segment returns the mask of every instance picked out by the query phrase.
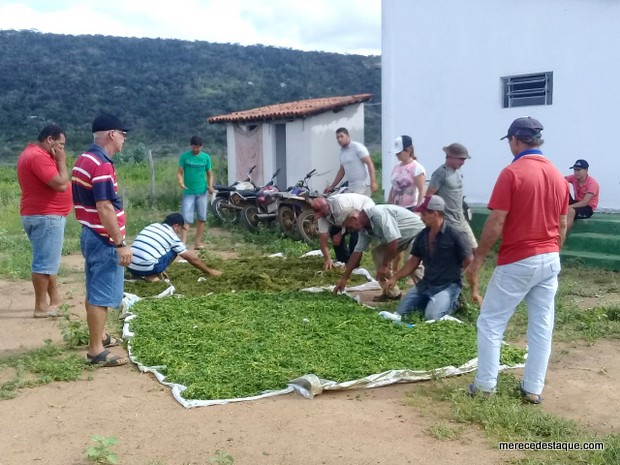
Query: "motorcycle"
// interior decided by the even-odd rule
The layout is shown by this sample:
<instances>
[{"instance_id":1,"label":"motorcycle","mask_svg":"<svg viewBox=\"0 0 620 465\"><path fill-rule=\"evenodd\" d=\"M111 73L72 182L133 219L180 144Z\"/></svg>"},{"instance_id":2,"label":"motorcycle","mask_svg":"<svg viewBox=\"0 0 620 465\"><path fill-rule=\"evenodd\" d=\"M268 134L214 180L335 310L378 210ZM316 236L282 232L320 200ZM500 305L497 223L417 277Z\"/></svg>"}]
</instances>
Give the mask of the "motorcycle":
<instances>
[{"instance_id":1,"label":"motorcycle","mask_svg":"<svg viewBox=\"0 0 620 465\"><path fill-rule=\"evenodd\" d=\"M277 210L277 201L276 194L280 191L274 184L275 179L281 169L277 169L268 183L260 188L253 197L245 197L241 212L241 221L249 231L253 232L257 231L260 223L267 223L276 218Z\"/></svg>"},{"instance_id":2,"label":"motorcycle","mask_svg":"<svg viewBox=\"0 0 620 465\"><path fill-rule=\"evenodd\" d=\"M258 191L258 187L252 182L251 176L256 168L256 164L250 168L246 178L242 181L237 181L230 186L220 185L215 186L215 193L212 202L212 208L217 217L224 223L232 224L238 221L243 195L248 196ZM237 193L240 195L232 195Z\"/></svg>"},{"instance_id":3,"label":"motorcycle","mask_svg":"<svg viewBox=\"0 0 620 465\"><path fill-rule=\"evenodd\" d=\"M277 217L280 228L285 234L293 239L300 239L297 229L297 217L304 211L310 209L308 199L310 195L309 180L316 173L315 169L305 175L303 179L297 182L295 186L288 188L286 192L282 192L278 194L278 204Z\"/></svg>"},{"instance_id":4,"label":"motorcycle","mask_svg":"<svg viewBox=\"0 0 620 465\"><path fill-rule=\"evenodd\" d=\"M315 212L310 208L301 211L296 220L296 226L297 232L300 238L309 245L314 246L318 244L319 235L318 224L318 220L315 216ZM327 193L327 197L347 192L348 188L348 181L343 183ZM309 195L308 201L321 195L316 193Z\"/></svg>"}]
</instances>

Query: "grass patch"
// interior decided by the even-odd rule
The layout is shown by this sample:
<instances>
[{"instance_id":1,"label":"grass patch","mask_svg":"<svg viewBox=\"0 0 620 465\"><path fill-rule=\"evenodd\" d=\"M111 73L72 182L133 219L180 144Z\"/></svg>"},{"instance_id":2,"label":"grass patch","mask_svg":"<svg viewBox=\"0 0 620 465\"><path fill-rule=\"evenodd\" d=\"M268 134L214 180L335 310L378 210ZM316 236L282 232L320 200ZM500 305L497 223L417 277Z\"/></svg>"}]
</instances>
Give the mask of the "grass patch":
<instances>
[{"instance_id":1,"label":"grass patch","mask_svg":"<svg viewBox=\"0 0 620 465\"><path fill-rule=\"evenodd\" d=\"M251 396L266 390L283 389L289 380L312 373L322 378L342 382L393 369L429 370L446 366L460 366L476 356L476 336L474 327L449 321L430 324L419 324L411 329L379 319L375 312L357 304L349 298L328 293L313 294L301 292L240 292L195 298L177 299L173 298L138 302L132 309L139 316L129 324L135 334L131 342L133 353L142 364L149 366L165 366L164 372L170 381L188 386L183 395L189 399L218 399ZM512 365L523 360L523 350L503 350L503 363Z\"/></svg>"},{"instance_id":2,"label":"grass patch","mask_svg":"<svg viewBox=\"0 0 620 465\"><path fill-rule=\"evenodd\" d=\"M82 356L59 346L55 346L48 339L44 346L24 354L4 358L0 358L0 399L7 399L14 398L20 389L42 385L57 381L74 381L80 379L83 372L89 368Z\"/></svg>"},{"instance_id":3,"label":"grass patch","mask_svg":"<svg viewBox=\"0 0 620 465\"><path fill-rule=\"evenodd\" d=\"M432 408L434 413L440 417L439 422L428 430L428 434L439 439L450 439L452 424L481 426L494 447L498 447L498 442L568 442L572 443L597 442L604 442L606 448L602 451L536 451L524 452L525 457L514 459L509 463L524 465L588 464L597 465L620 463L620 435L612 435L599 437L573 421L550 415L538 407L522 403L519 391L519 380L511 374L505 373L499 376L498 393L488 398L478 396L473 398L465 393L463 380L437 380L426 384L408 393L408 404L425 409ZM441 408L442 404L449 408Z\"/></svg>"}]
</instances>

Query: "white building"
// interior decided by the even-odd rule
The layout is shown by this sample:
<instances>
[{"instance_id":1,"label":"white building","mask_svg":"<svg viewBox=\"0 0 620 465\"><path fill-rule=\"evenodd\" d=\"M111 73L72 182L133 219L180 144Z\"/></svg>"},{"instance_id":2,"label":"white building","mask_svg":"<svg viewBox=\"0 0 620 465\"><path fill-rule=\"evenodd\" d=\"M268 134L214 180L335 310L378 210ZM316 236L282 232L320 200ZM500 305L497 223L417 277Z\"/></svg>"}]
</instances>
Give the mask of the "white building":
<instances>
[{"instance_id":1,"label":"white building","mask_svg":"<svg viewBox=\"0 0 620 465\"><path fill-rule=\"evenodd\" d=\"M310 188L321 191L333 181L340 165L339 156L339 147L336 140L336 130L341 127L347 128L352 138L363 143L364 125L364 102L371 98L373 94L358 94L356 95L311 99L272 105L208 118L209 123L227 123L228 178L229 184L244 178L251 167L258 165L252 180L258 185L264 184L279 167L280 173L275 182L282 190L304 178L305 174L316 168L317 174L310 179Z\"/></svg>"},{"instance_id":2,"label":"white building","mask_svg":"<svg viewBox=\"0 0 620 465\"><path fill-rule=\"evenodd\" d=\"M396 162L392 148L393 139L400 134L412 135L418 160L427 168L428 177L444 160L443 146L455 141L464 144L472 157L463 167L466 197L472 203L486 203L498 174L512 159L507 142L499 140L516 117L532 116L544 124L542 151L563 174L573 173L569 168L577 158L586 159L590 165L589 172L601 185L600 208L620 209L620 156L615 137L620 128L620 93L614 90L620 82L620 0L383 0L382 107L383 186L389 186L390 169Z\"/></svg>"}]
</instances>

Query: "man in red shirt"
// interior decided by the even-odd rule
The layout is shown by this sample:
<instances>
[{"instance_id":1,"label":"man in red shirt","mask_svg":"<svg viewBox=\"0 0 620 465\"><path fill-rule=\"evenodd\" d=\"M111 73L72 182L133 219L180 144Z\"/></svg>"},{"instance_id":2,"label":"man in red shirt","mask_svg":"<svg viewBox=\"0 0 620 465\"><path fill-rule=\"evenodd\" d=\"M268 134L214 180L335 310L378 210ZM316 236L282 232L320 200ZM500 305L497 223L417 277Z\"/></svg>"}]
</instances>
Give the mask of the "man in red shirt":
<instances>
[{"instance_id":1,"label":"man in red shirt","mask_svg":"<svg viewBox=\"0 0 620 465\"><path fill-rule=\"evenodd\" d=\"M32 281L35 293L35 305L33 317L38 318L57 316L61 301L57 286L57 278L64 237L66 218L72 207L70 182L68 176L64 149L66 138L64 130L56 125L48 125L41 130L37 142L28 144L17 161L17 176L21 191L20 212L22 223L32 246Z\"/></svg>"},{"instance_id":2,"label":"man in red shirt","mask_svg":"<svg viewBox=\"0 0 620 465\"><path fill-rule=\"evenodd\" d=\"M465 272L472 289L472 299L482 304L478 323L478 369L474 384L469 386L470 394L480 392L487 395L495 391L499 369L500 351L505 329L517 306L522 301L526 302L528 314L528 326L527 333L528 353L521 390L524 401L540 404L551 346L554 321L554 300L558 284L557 277L560 271L559 251L565 240L569 194L568 184L558 170L543 156L539 148L542 144L542 124L530 116L514 120L506 136L513 156L512 163L502 170L496 182L488 206L491 212L485 224L472 262ZM483 300L478 293L479 272L488 253L500 236L502 240L495 269Z\"/></svg>"},{"instance_id":3,"label":"man in red shirt","mask_svg":"<svg viewBox=\"0 0 620 465\"><path fill-rule=\"evenodd\" d=\"M574 169L574 174L566 176L566 180L573 186L574 199L571 195L569 204L567 229L571 230L575 219L585 219L591 217L598 205L599 197L599 185L597 181L588 174L589 165L587 161L579 158L570 169Z\"/></svg>"}]
</instances>

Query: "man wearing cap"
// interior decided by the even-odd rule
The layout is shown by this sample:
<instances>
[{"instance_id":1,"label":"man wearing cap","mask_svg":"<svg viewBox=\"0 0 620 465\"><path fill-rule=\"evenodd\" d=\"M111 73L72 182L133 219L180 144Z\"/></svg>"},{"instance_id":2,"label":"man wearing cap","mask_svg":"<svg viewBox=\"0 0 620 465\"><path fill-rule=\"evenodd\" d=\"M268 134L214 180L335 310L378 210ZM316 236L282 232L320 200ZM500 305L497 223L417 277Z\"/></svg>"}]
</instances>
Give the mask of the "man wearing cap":
<instances>
[{"instance_id":1,"label":"man wearing cap","mask_svg":"<svg viewBox=\"0 0 620 465\"><path fill-rule=\"evenodd\" d=\"M465 232L446 221L444 217L445 203L441 197L434 195L426 197L421 205L416 209L426 227L414 240L411 249L411 256L402 268L397 271L386 283L387 288L395 286L398 280L412 274L423 260L425 268L423 279L414 286L400 302L396 312L380 312L381 317L399 322L404 315L416 310L423 311L425 320L435 320L452 313L456 309L462 286L461 271L468 266L472 259L472 251Z\"/></svg>"},{"instance_id":2,"label":"man wearing cap","mask_svg":"<svg viewBox=\"0 0 620 465\"><path fill-rule=\"evenodd\" d=\"M333 268L333 263L331 259L328 247L328 235L332 237L333 245L337 261L347 264L353 251L358 241L359 232L348 229L343 225L349 213L356 210L358 211L368 207L372 207L376 204L368 197L360 194L350 193L344 194L338 194L328 197L319 197L312 200L311 205L315 213L315 218L318 218L318 226L320 242L320 248L323 254L324 260L323 270L325 270ZM349 233L349 245L346 244L345 235Z\"/></svg>"},{"instance_id":3,"label":"man wearing cap","mask_svg":"<svg viewBox=\"0 0 620 465\"><path fill-rule=\"evenodd\" d=\"M366 147L362 144L352 140L346 128L341 127L337 129L336 134L337 141L340 146L340 167L332 184L325 189L326 193L332 191L340 182L344 178L345 174L348 182L348 192L363 194L370 197L371 193L378 191L378 185L376 179L374 164Z\"/></svg>"},{"instance_id":4,"label":"man wearing cap","mask_svg":"<svg viewBox=\"0 0 620 465\"><path fill-rule=\"evenodd\" d=\"M33 318L44 318L58 315L58 310L62 303L57 286L57 276L60 265L66 219L72 207L70 182L68 177L64 147L66 139L64 129L52 124L44 127L39 134L37 142L28 144L17 160L17 176L21 192L20 211L22 223L32 247L32 258L31 277L35 295Z\"/></svg>"},{"instance_id":5,"label":"man wearing cap","mask_svg":"<svg viewBox=\"0 0 620 465\"><path fill-rule=\"evenodd\" d=\"M371 251L376 270L376 278L382 286L383 293L374 299L378 301L397 300L402 296L398 286L386 287L385 283L391 276L390 264L397 253L409 249L414 238L424 229L424 225L418 215L402 207L386 204L352 211L345 221L345 227L360 231L360 237L341 279L337 283L334 289L334 293L343 291L352 272L359 264L363 252L367 250L374 239L380 243Z\"/></svg>"},{"instance_id":6,"label":"man wearing cap","mask_svg":"<svg viewBox=\"0 0 620 465\"><path fill-rule=\"evenodd\" d=\"M425 195L438 195L443 198L446 204L445 215L445 220L463 230L469 238L472 249L477 248L477 241L469 224L466 220L463 211L463 177L460 169L464 164L466 160L471 158L468 153L467 149L460 143L454 143L442 148L446 155L445 163L433 172Z\"/></svg>"},{"instance_id":7,"label":"man wearing cap","mask_svg":"<svg viewBox=\"0 0 620 465\"><path fill-rule=\"evenodd\" d=\"M73 200L76 219L82 226L81 239L81 250L85 259L86 291L85 303L90 340L87 356L88 361L93 364L108 366L118 366L127 363L127 357L112 356L106 348L121 342L105 334L105 326L108 307L118 307L122 301L124 286L124 268L130 264L132 255L131 248L125 243L125 214L122 203L117 192L118 188L112 157L122 150L128 129L115 115L104 113L95 118L92 127L94 142L86 151L78 157L72 171Z\"/></svg>"},{"instance_id":8,"label":"man wearing cap","mask_svg":"<svg viewBox=\"0 0 620 465\"><path fill-rule=\"evenodd\" d=\"M574 196L570 196L567 223L567 229L571 230L575 219L583 219L590 218L598 206L599 196L599 183L592 177L588 174L589 165L587 161L579 158L570 169L574 169L574 174L566 176L565 179L572 185Z\"/></svg>"},{"instance_id":9,"label":"man wearing cap","mask_svg":"<svg viewBox=\"0 0 620 465\"><path fill-rule=\"evenodd\" d=\"M197 256L196 252L187 250L186 246L179 238L178 234L182 233L185 222L183 216L179 213L173 213L166 216L163 223L154 223L145 227L137 236L131 245L132 259L128 269L133 276L141 278L148 282L154 282L159 280L158 275L165 275L165 271L172 262L179 256L201 271L212 276L220 276L221 272L209 267Z\"/></svg>"},{"instance_id":10,"label":"man wearing cap","mask_svg":"<svg viewBox=\"0 0 620 465\"><path fill-rule=\"evenodd\" d=\"M551 348L554 319L554 300L558 285L557 277L560 271L559 251L565 240L569 194L568 184L561 174L541 152L543 126L532 117L521 117L512 123L506 136L513 158L512 163L502 170L495 184L488 206L491 212L485 224L472 262L465 272L472 289L472 299L482 304L477 324L478 332L478 371L473 384L468 387L471 394L481 392L488 395L496 390L502 340L507 325L519 302L526 301L528 316L527 340L528 352L521 389L523 400L540 404ZM497 259L497 265L489 282L483 302L478 293L478 283L480 270L488 253L501 236L502 240Z\"/></svg>"}]
</instances>

